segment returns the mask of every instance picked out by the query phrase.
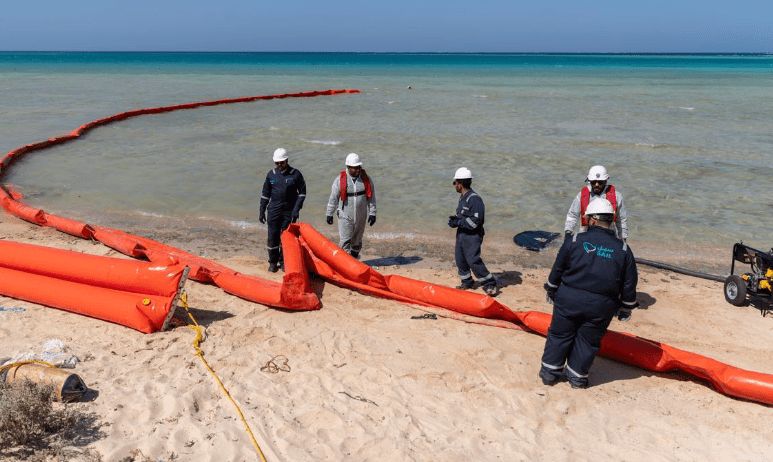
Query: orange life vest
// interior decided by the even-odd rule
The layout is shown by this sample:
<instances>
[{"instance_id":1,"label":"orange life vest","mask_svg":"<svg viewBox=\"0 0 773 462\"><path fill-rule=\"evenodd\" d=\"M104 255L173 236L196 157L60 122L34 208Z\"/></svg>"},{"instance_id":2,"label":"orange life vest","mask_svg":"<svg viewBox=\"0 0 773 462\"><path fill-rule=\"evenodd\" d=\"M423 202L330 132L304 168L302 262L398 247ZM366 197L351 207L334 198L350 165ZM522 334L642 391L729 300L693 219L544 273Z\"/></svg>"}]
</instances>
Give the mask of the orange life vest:
<instances>
[{"instance_id":1,"label":"orange life vest","mask_svg":"<svg viewBox=\"0 0 773 462\"><path fill-rule=\"evenodd\" d=\"M347 202L347 170L341 170L339 177L339 181L340 199L343 203ZM360 177L364 183L365 189L364 193L367 199L370 200L373 194L373 190L371 182L364 169L360 169Z\"/></svg>"},{"instance_id":2,"label":"orange life vest","mask_svg":"<svg viewBox=\"0 0 773 462\"><path fill-rule=\"evenodd\" d=\"M588 220L585 214L585 212L590 201L590 188L586 187L581 190L580 202L580 206L581 226L588 226ZM615 213L613 219L613 223L617 218L617 208L616 195L614 185L608 185L604 194L606 198L611 204Z\"/></svg>"}]
</instances>

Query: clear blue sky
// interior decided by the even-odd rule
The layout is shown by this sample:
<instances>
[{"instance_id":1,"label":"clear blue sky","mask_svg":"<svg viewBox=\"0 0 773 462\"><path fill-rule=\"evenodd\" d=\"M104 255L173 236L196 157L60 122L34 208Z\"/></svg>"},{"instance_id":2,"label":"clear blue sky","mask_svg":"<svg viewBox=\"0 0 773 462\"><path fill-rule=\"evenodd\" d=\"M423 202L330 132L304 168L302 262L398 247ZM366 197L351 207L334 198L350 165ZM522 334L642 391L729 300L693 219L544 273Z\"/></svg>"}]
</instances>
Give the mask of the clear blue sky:
<instances>
[{"instance_id":1,"label":"clear blue sky","mask_svg":"<svg viewBox=\"0 0 773 462\"><path fill-rule=\"evenodd\" d=\"M379 1L329 0L220 0L123 0L7 0L0 3L0 50L231 51L421 51L626 52L639 51L662 52L773 52L773 0L466 0L383 0Z\"/></svg>"}]
</instances>

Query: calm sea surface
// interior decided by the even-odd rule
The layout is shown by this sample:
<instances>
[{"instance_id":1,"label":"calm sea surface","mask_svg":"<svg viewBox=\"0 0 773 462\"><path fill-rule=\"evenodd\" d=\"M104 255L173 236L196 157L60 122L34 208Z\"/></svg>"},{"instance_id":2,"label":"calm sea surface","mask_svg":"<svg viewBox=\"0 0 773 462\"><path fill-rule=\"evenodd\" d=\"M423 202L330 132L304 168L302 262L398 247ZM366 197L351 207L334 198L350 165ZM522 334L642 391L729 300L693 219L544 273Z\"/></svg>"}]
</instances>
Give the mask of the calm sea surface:
<instances>
[{"instance_id":1,"label":"calm sea surface","mask_svg":"<svg viewBox=\"0 0 773 462\"><path fill-rule=\"evenodd\" d=\"M773 243L773 56L662 55L353 54L320 53L0 53L0 58L0 149L3 153L17 146L64 133L89 120L134 108L222 98L332 88L359 88L363 94L305 99L265 101L142 117L98 129L77 142L32 154L17 164L3 180L17 185L31 204L96 223L133 228L167 218L181 220L192 229L235 229L246 234L258 234L257 203L265 172L272 167L271 152L281 145L291 152L291 164L303 172L310 190L301 218L321 227L331 184L348 152L358 152L377 186L379 221L369 232L372 239L403 235L450 235L445 224L457 201L450 180L456 167L468 166L476 176L473 186L487 201L487 230L503 240L524 229L560 230L568 207L592 164L605 164L628 206L632 241L675 248L729 246L738 239L765 249Z\"/></svg>"}]
</instances>

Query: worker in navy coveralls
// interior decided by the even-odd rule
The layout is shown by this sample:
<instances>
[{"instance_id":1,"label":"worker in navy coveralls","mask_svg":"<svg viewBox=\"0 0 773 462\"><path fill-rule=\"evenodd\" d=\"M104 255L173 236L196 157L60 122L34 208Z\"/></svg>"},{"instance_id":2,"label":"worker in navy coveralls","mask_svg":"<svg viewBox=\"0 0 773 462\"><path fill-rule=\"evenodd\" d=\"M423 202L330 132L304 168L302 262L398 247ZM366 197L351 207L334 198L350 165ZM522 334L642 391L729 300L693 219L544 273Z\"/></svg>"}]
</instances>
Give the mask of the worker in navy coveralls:
<instances>
[{"instance_id":1,"label":"worker in navy coveralls","mask_svg":"<svg viewBox=\"0 0 773 462\"><path fill-rule=\"evenodd\" d=\"M267 239L267 247L270 272L276 272L281 265L281 233L293 222L297 221L306 196L306 184L300 171L289 166L287 151L283 148L279 148L274 151L273 158L275 168L269 171L264 182L260 200L259 219L260 223L267 223L268 232Z\"/></svg>"},{"instance_id":2,"label":"worker in navy coveralls","mask_svg":"<svg viewBox=\"0 0 773 462\"><path fill-rule=\"evenodd\" d=\"M634 255L625 242L617 238L614 231L614 209L611 203L603 198L596 198L588 206L586 212L589 224L588 230L564 241L545 286L548 300L554 304L553 315L546 342L539 375L545 385L553 385L565 376L573 388L586 388L588 384L588 373L609 325L615 314L621 322L630 319L632 309L638 306L636 299L637 271Z\"/></svg>"},{"instance_id":3,"label":"worker in navy coveralls","mask_svg":"<svg viewBox=\"0 0 773 462\"><path fill-rule=\"evenodd\" d=\"M484 235L485 207L482 198L471 188L472 174L468 168L462 167L455 171L453 184L456 191L460 196L455 215L449 216L448 226L456 229L455 261L461 281L457 289L472 289L474 285L473 274L477 278L485 293L491 296L496 296L498 292L498 284L493 274L489 272L480 255Z\"/></svg>"}]
</instances>

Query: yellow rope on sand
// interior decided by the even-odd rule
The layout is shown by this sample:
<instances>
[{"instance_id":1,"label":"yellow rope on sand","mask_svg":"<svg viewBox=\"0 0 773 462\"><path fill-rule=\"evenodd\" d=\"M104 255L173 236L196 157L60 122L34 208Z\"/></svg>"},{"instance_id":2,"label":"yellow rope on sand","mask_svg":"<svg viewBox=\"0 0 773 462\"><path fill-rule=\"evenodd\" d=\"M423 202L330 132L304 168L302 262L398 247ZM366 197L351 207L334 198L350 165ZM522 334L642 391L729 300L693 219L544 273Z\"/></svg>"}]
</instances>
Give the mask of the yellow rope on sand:
<instances>
[{"instance_id":1,"label":"yellow rope on sand","mask_svg":"<svg viewBox=\"0 0 773 462\"><path fill-rule=\"evenodd\" d=\"M240 407L232 397L230 393L216 373L204 357L204 353L200 347L200 345L203 340L203 328L198 323L189 310L187 299L187 293L183 292L180 298L182 305L193 324L187 326L197 334L192 343L195 353L199 358L218 384L220 388L225 395L231 402L235 408L248 434L261 462L267 462L267 461Z\"/></svg>"},{"instance_id":2,"label":"yellow rope on sand","mask_svg":"<svg viewBox=\"0 0 773 462\"><path fill-rule=\"evenodd\" d=\"M12 363L0 366L0 373L4 372L3 371L29 364L39 364L44 365L49 367L58 368L55 365L45 361L39 360L26 360Z\"/></svg>"}]
</instances>

